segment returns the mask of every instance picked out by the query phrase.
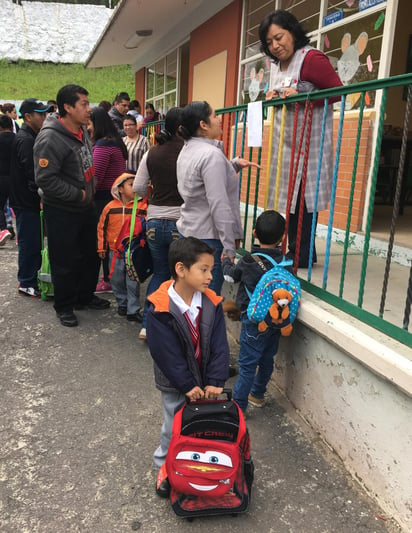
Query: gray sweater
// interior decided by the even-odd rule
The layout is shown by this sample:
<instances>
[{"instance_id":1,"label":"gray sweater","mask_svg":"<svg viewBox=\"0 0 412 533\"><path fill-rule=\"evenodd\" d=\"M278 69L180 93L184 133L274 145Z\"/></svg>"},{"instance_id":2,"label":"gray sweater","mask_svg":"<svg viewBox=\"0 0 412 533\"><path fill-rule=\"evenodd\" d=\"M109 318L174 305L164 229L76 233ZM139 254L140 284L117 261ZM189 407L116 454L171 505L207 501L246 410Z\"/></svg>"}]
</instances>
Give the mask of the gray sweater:
<instances>
[{"instance_id":1,"label":"gray sweater","mask_svg":"<svg viewBox=\"0 0 412 533\"><path fill-rule=\"evenodd\" d=\"M240 217L238 172L240 167L236 159L229 161L224 153L221 142L200 137L192 137L185 144L179 155L177 162L177 170L178 190L184 201L181 207L181 215L177 223L178 230L184 236L192 236L202 239L219 239L223 246L223 253L231 257L235 257L236 253L235 239L241 239L243 235Z\"/></svg>"}]
</instances>

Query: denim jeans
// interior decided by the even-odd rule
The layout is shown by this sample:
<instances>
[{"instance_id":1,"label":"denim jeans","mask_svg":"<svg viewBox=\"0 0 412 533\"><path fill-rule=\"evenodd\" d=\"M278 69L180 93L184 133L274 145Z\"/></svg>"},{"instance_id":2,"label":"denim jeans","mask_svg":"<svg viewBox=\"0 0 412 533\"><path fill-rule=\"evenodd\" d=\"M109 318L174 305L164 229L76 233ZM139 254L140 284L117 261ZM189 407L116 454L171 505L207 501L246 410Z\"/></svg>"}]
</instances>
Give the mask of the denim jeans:
<instances>
[{"instance_id":1,"label":"denim jeans","mask_svg":"<svg viewBox=\"0 0 412 533\"><path fill-rule=\"evenodd\" d=\"M112 289L116 299L117 305L127 309L127 314L129 315L136 314L140 307L140 285L137 281L133 281L128 275L126 271L124 259L115 257L114 260L114 267L112 275L110 279ZM108 263L110 267L112 264L114 251L110 251L108 254Z\"/></svg>"},{"instance_id":2,"label":"denim jeans","mask_svg":"<svg viewBox=\"0 0 412 533\"><path fill-rule=\"evenodd\" d=\"M41 240L40 217L40 210L38 212L20 209L15 209L17 234L18 238L18 272L17 277L21 287L30 287L37 288L37 274L41 264Z\"/></svg>"},{"instance_id":3,"label":"denim jeans","mask_svg":"<svg viewBox=\"0 0 412 533\"><path fill-rule=\"evenodd\" d=\"M150 280L147 288L146 297L154 292L165 281L170 279L171 275L168 263L168 253L170 244L175 240L179 238L179 234L177 229L175 220L165 219L149 219L147 222L147 232L146 230L147 241L151 252L153 263L153 274ZM142 327L146 327L146 321L148 309L148 304L146 298L144 309Z\"/></svg>"},{"instance_id":4,"label":"denim jeans","mask_svg":"<svg viewBox=\"0 0 412 533\"><path fill-rule=\"evenodd\" d=\"M274 357L277 353L280 335L280 329L269 328L264 332L259 332L257 324L252 323L247 317L246 311L241 316L242 323L240 337L239 364L239 376L233 388L233 398L239 405L243 411L246 411L248 404L248 397L249 393L258 398L263 398L274 367Z\"/></svg>"},{"instance_id":5,"label":"denim jeans","mask_svg":"<svg viewBox=\"0 0 412 533\"><path fill-rule=\"evenodd\" d=\"M214 260L214 265L212 270L212 274L213 278L209 286L210 289L215 290L216 294L220 295L224 279L221 261L221 257L223 250L223 246L220 240L216 239L200 239L204 242L210 246L215 249Z\"/></svg>"}]
</instances>

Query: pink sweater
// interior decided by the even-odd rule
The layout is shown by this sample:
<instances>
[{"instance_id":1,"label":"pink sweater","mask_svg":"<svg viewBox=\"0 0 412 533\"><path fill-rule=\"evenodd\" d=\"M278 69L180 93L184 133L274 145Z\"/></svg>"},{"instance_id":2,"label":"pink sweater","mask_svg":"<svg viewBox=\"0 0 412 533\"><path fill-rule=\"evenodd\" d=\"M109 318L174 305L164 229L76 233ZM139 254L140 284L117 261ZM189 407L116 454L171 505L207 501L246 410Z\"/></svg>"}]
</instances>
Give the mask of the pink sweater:
<instances>
[{"instance_id":1,"label":"pink sweater","mask_svg":"<svg viewBox=\"0 0 412 533\"><path fill-rule=\"evenodd\" d=\"M93 155L95 174L97 179L96 190L106 190L110 191L113 183L116 178L126 170L126 161L123 156L122 150L118 146L103 139L99 139L93 147Z\"/></svg>"}]
</instances>

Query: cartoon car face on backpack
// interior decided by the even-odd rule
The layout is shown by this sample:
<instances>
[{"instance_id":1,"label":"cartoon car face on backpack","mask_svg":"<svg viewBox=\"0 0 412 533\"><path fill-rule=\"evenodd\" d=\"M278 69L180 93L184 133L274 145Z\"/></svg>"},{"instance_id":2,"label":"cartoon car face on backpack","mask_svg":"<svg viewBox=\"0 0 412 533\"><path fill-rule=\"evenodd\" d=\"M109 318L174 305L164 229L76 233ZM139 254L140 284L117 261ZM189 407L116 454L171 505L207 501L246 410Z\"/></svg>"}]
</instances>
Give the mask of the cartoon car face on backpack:
<instances>
[{"instance_id":1,"label":"cartoon car face on backpack","mask_svg":"<svg viewBox=\"0 0 412 533\"><path fill-rule=\"evenodd\" d=\"M187 494L210 496L220 496L226 493L231 489L237 470L238 465L234 465L231 456L222 449L208 449L200 445L192 446L182 446L178 452L173 462L174 478L174 487L180 492Z\"/></svg>"}]
</instances>

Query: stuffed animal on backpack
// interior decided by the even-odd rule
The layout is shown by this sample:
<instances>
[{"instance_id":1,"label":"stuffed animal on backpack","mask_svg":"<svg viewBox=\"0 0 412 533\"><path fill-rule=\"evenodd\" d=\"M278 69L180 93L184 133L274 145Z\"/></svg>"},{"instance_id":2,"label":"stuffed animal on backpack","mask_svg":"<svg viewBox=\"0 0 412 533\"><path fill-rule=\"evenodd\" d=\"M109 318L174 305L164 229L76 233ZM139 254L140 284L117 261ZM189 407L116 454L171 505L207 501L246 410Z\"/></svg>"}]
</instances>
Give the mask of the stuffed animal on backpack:
<instances>
[{"instance_id":1,"label":"stuffed animal on backpack","mask_svg":"<svg viewBox=\"0 0 412 533\"><path fill-rule=\"evenodd\" d=\"M289 305L293 297L291 293L285 289L280 288L273 291L272 294L273 303L268 309L269 316L273 324L282 324L290 317L290 310ZM291 334L293 327L289 320L289 322L281 328L281 336L288 336ZM263 333L268 327L267 321L263 320L258 325L258 330Z\"/></svg>"}]
</instances>

